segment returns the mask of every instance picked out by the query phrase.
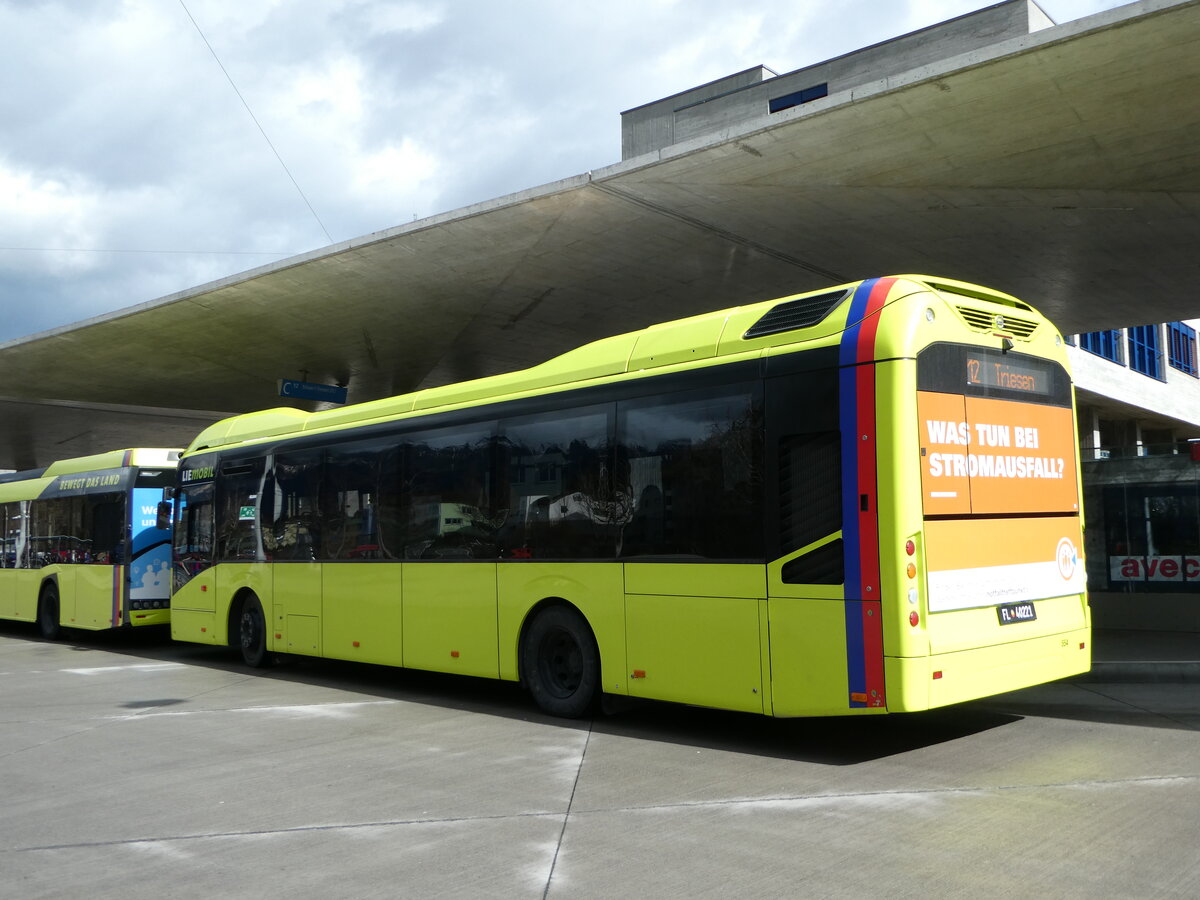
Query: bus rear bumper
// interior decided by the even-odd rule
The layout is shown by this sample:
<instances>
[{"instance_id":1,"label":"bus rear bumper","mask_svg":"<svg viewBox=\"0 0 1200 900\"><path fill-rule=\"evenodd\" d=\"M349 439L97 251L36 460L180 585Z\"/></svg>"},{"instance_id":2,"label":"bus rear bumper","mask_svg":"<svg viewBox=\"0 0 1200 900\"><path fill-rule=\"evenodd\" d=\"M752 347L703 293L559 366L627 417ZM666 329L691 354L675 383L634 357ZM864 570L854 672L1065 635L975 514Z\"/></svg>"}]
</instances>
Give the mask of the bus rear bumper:
<instances>
[{"instance_id":1,"label":"bus rear bumper","mask_svg":"<svg viewBox=\"0 0 1200 900\"><path fill-rule=\"evenodd\" d=\"M887 657L885 663L889 712L918 711L990 696L1088 672L1091 667L1091 630L1086 628L985 647L915 658Z\"/></svg>"},{"instance_id":2,"label":"bus rear bumper","mask_svg":"<svg viewBox=\"0 0 1200 900\"><path fill-rule=\"evenodd\" d=\"M149 610L133 610L129 611L128 615L130 626L137 627L152 625L164 625L169 624L171 617L169 609L153 609Z\"/></svg>"}]
</instances>

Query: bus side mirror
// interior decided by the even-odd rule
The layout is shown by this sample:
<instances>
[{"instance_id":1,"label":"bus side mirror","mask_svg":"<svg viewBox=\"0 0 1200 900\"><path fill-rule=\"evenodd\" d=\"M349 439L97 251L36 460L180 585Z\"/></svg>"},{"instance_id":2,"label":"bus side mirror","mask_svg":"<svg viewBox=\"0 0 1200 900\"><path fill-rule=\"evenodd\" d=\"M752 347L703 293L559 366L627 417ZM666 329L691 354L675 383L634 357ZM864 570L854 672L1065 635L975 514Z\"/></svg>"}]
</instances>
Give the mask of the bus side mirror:
<instances>
[{"instance_id":1,"label":"bus side mirror","mask_svg":"<svg viewBox=\"0 0 1200 900\"><path fill-rule=\"evenodd\" d=\"M170 528L172 512L172 503L168 501L163 501L158 503L157 508L156 528L159 530L167 530Z\"/></svg>"}]
</instances>

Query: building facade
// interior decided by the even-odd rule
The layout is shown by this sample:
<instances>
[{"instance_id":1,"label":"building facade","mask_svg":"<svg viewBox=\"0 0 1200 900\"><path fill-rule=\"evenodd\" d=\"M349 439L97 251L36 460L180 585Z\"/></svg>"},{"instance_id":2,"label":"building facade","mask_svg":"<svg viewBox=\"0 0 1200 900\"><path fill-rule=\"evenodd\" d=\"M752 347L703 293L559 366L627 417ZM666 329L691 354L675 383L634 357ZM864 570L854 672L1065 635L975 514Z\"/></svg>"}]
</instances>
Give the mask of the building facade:
<instances>
[{"instance_id":1,"label":"building facade","mask_svg":"<svg viewBox=\"0 0 1200 900\"><path fill-rule=\"evenodd\" d=\"M1167 630L1200 631L1200 372L1197 361L1197 335L1200 319L1080 334L1068 339L1074 346L1070 353L1076 383L1086 522L1086 556L1089 585L1097 626Z\"/></svg>"},{"instance_id":2,"label":"building facade","mask_svg":"<svg viewBox=\"0 0 1200 900\"><path fill-rule=\"evenodd\" d=\"M1200 631L1200 375L1197 357L1197 320L1128 327L1067 337L1077 393L1086 523L1086 555L1095 626ZM860 89L910 75L924 67L1055 26L1034 0L1007 0L982 10L861 50L781 75L761 65L622 112L622 159L671 149L745 123L840 94L852 99Z\"/></svg>"}]
</instances>

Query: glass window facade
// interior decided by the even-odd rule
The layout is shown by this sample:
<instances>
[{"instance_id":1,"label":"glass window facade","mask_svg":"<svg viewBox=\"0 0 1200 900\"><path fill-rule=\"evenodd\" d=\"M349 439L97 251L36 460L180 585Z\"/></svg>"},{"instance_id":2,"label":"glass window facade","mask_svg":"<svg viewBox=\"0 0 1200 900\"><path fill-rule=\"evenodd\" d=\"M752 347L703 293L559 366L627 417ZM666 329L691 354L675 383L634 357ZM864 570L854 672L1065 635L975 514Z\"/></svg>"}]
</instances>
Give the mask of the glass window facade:
<instances>
[{"instance_id":1,"label":"glass window facade","mask_svg":"<svg viewBox=\"0 0 1200 900\"><path fill-rule=\"evenodd\" d=\"M1171 367L1194 377L1198 377L1196 353L1196 330L1181 322L1172 322L1167 324L1168 362Z\"/></svg>"},{"instance_id":2,"label":"glass window facade","mask_svg":"<svg viewBox=\"0 0 1200 900\"><path fill-rule=\"evenodd\" d=\"M1156 379L1164 380L1160 334L1160 325L1144 325L1128 328L1129 366L1132 370Z\"/></svg>"},{"instance_id":3,"label":"glass window facade","mask_svg":"<svg viewBox=\"0 0 1200 900\"><path fill-rule=\"evenodd\" d=\"M1079 348L1100 356L1113 362L1124 364L1121 335L1121 330L1109 330L1079 334Z\"/></svg>"}]
</instances>

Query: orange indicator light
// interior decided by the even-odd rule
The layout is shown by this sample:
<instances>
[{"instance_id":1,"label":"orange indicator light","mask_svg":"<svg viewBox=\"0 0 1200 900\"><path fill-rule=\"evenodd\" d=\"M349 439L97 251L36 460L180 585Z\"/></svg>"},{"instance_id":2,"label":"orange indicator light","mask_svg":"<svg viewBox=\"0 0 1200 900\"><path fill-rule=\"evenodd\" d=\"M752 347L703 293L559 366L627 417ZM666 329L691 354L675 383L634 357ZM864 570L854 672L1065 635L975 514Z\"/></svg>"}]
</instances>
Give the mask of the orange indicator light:
<instances>
[{"instance_id":1,"label":"orange indicator light","mask_svg":"<svg viewBox=\"0 0 1200 900\"><path fill-rule=\"evenodd\" d=\"M358 641L353 641L351 645L355 648L359 648L360 646L360 642Z\"/></svg>"},{"instance_id":2,"label":"orange indicator light","mask_svg":"<svg viewBox=\"0 0 1200 900\"><path fill-rule=\"evenodd\" d=\"M914 563L908 563L906 571L909 578L914 578L916 574L916 568Z\"/></svg>"},{"instance_id":3,"label":"orange indicator light","mask_svg":"<svg viewBox=\"0 0 1200 900\"><path fill-rule=\"evenodd\" d=\"M637 679L646 677L646 670L636 669L631 673L631 678Z\"/></svg>"},{"instance_id":4,"label":"orange indicator light","mask_svg":"<svg viewBox=\"0 0 1200 900\"><path fill-rule=\"evenodd\" d=\"M453 658L459 658L460 656L460 652L456 650L452 650L449 655Z\"/></svg>"}]
</instances>

